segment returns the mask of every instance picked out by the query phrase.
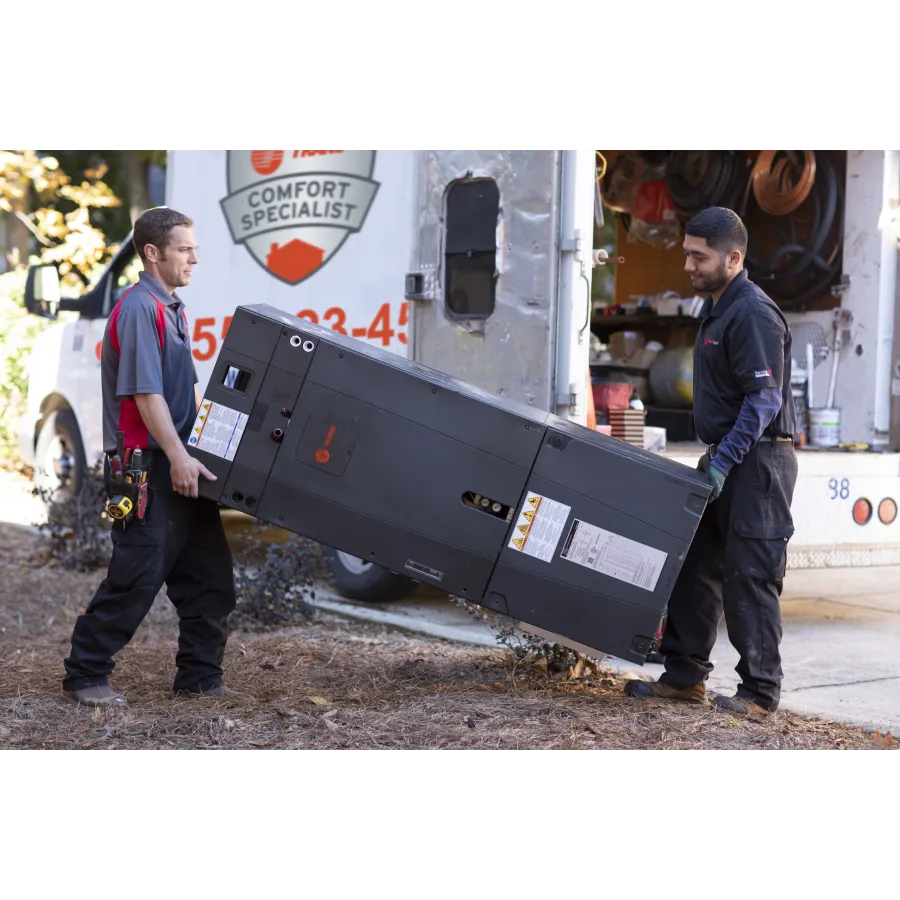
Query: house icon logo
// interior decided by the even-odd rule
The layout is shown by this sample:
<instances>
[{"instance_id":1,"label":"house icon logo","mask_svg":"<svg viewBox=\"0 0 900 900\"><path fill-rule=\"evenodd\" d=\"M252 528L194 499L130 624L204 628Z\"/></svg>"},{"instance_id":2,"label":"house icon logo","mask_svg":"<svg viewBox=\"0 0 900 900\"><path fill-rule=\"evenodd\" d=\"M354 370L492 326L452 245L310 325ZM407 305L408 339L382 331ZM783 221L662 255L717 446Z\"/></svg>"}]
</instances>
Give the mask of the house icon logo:
<instances>
[{"instance_id":1,"label":"house icon logo","mask_svg":"<svg viewBox=\"0 0 900 900\"><path fill-rule=\"evenodd\" d=\"M274 276L291 285L298 284L316 272L338 251L349 235L361 230L379 186L373 178L376 151L338 150L308 150L248 151L227 152L227 196L220 202L235 244L244 244L252 256Z\"/></svg>"}]
</instances>

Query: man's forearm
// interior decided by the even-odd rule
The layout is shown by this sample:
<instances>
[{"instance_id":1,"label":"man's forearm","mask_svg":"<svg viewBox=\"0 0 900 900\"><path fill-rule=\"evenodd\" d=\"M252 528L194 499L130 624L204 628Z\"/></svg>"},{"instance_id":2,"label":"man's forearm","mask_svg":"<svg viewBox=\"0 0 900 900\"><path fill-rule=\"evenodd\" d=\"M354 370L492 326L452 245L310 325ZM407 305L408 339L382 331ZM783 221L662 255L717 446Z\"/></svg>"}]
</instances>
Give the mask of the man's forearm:
<instances>
[{"instance_id":1,"label":"man's forearm","mask_svg":"<svg viewBox=\"0 0 900 900\"><path fill-rule=\"evenodd\" d=\"M731 430L717 446L713 464L722 474L727 476L733 467L741 463L744 457L759 440L765 430L776 417L782 406L781 388L766 388L745 396L737 421Z\"/></svg>"},{"instance_id":2,"label":"man's forearm","mask_svg":"<svg viewBox=\"0 0 900 900\"><path fill-rule=\"evenodd\" d=\"M142 419L147 429L152 435L171 462L186 454L186 450L174 426L169 409L162 395L158 394L139 394L134 397Z\"/></svg>"}]
</instances>

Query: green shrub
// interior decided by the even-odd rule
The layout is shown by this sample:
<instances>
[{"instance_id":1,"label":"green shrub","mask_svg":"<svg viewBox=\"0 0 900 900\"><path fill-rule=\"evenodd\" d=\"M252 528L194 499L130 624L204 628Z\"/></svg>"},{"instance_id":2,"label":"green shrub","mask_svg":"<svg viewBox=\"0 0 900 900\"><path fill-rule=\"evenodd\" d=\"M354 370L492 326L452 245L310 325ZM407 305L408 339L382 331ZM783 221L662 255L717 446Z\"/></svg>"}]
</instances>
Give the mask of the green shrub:
<instances>
[{"instance_id":1,"label":"green shrub","mask_svg":"<svg viewBox=\"0 0 900 900\"><path fill-rule=\"evenodd\" d=\"M34 340L51 323L47 320L28 314L22 304L26 274L24 270L17 270L0 276L0 466L13 467L19 463L17 436L17 421L26 412L27 398L27 366Z\"/></svg>"}]
</instances>

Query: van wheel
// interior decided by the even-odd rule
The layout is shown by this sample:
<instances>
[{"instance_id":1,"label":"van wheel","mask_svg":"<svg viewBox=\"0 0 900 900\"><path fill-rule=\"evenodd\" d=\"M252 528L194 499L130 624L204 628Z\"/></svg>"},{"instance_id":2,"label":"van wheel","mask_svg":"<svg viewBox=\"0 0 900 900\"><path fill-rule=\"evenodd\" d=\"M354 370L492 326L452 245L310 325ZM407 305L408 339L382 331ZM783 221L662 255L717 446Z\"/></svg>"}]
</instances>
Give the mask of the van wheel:
<instances>
[{"instance_id":1,"label":"van wheel","mask_svg":"<svg viewBox=\"0 0 900 900\"><path fill-rule=\"evenodd\" d=\"M410 593L414 586L414 582L408 578L345 552L325 547L324 556L338 592L345 598L367 602L387 602L400 599Z\"/></svg>"},{"instance_id":2,"label":"van wheel","mask_svg":"<svg viewBox=\"0 0 900 900\"><path fill-rule=\"evenodd\" d=\"M34 481L37 488L44 493L44 500L63 499L76 496L82 484L86 469L86 459L76 419L71 410L61 409L53 412L47 417L39 433L35 454Z\"/></svg>"}]
</instances>

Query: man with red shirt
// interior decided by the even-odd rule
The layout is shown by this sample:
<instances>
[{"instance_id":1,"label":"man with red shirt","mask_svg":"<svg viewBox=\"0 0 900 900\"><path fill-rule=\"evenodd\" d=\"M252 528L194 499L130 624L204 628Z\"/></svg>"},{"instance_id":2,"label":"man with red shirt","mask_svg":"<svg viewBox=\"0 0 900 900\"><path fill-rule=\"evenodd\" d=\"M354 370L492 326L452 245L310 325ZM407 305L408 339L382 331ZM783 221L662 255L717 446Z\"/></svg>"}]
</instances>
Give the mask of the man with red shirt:
<instances>
[{"instance_id":1,"label":"man with red shirt","mask_svg":"<svg viewBox=\"0 0 900 900\"><path fill-rule=\"evenodd\" d=\"M118 520L112 527L113 553L107 574L86 611L75 623L70 656L65 661L64 695L73 701L91 706L124 705L126 699L109 688L108 677L114 667L112 657L130 641L164 583L180 619L180 632L173 691L178 695L231 696L222 679L222 663L227 636L227 618L235 604L232 558L215 501L198 497L198 477L216 478L184 449L197 412L196 375L183 305L175 289L187 286L198 260L191 219L173 210L162 208L145 211L134 225L133 241L145 268L136 284L124 294L108 319L101 352L106 488L109 492L110 459L116 452L116 432L123 432L126 456L139 447L148 466L149 501L143 519L133 515L126 524Z\"/></svg>"}]
</instances>

